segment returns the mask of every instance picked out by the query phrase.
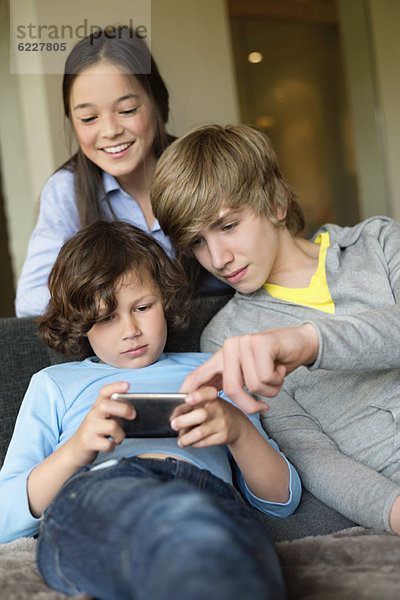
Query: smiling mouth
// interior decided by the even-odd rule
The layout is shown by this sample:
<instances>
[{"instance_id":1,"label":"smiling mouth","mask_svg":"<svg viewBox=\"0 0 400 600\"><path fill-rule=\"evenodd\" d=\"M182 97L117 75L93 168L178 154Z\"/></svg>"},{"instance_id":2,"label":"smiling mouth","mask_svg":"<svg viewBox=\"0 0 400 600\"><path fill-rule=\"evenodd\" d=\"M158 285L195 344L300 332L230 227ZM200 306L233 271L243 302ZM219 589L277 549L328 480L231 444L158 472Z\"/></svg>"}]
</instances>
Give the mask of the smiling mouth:
<instances>
[{"instance_id":1,"label":"smiling mouth","mask_svg":"<svg viewBox=\"0 0 400 600\"><path fill-rule=\"evenodd\" d=\"M105 147L101 149L110 154L116 154L125 150L131 146L134 142L127 142L129 143L120 144L116 146Z\"/></svg>"}]
</instances>

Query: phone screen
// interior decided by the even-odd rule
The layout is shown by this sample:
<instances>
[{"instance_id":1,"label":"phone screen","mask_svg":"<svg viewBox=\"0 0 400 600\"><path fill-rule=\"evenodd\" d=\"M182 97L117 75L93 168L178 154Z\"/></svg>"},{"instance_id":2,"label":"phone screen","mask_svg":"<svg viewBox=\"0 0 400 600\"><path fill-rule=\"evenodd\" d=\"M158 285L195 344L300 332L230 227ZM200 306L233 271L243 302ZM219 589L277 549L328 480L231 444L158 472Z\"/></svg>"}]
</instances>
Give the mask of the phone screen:
<instances>
[{"instance_id":1,"label":"phone screen","mask_svg":"<svg viewBox=\"0 0 400 600\"><path fill-rule=\"evenodd\" d=\"M132 421L124 419L117 419L123 427L127 438L144 437L177 437L178 433L170 427L169 419L174 409L178 406L184 403L186 394L172 393L127 393L123 394L113 394L110 399L127 402L134 406L137 414L136 418Z\"/></svg>"}]
</instances>

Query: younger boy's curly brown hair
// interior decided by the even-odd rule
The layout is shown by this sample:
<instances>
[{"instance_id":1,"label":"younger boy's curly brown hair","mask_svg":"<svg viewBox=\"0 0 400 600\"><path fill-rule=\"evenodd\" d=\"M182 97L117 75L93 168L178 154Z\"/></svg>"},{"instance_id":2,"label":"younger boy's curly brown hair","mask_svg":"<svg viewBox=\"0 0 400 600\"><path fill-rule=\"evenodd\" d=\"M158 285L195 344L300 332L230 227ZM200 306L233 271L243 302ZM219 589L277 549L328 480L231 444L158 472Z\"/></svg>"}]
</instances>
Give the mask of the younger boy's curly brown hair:
<instances>
[{"instance_id":1,"label":"younger boy's curly brown hair","mask_svg":"<svg viewBox=\"0 0 400 600\"><path fill-rule=\"evenodd\" d=\"M149 276L159 289L161 294L167 324L178 329L187 325L191 306L191 298L190 287L182 268L171 260L160 245L150 235L128 223L117 221L108 222L100 220L87 226L67 241L61 249L49 276L48 285L50 293L50 299L45 313L37 319L39 336L44 343L62 354L84 358L93 353L86 335L99 317L99 305L102 304L102 318L105 314L111 314L117 307L116 292L124 276L129 273L133 273L140 279Z\"/></svg>"}]
</instances>

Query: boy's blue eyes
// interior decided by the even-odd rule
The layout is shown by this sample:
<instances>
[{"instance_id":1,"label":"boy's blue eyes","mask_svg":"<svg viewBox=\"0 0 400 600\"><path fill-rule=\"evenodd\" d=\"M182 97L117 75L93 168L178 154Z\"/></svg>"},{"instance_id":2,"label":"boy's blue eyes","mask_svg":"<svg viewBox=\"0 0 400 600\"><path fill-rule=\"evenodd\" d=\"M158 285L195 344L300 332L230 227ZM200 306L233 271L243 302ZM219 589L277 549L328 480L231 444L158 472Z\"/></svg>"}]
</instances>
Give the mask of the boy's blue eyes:
<instances>
[{"instance_id":1,"label":"boy's blue eyes","mask_svg":"<svg viewBox=\"0 0 400 600\"><path fill-rule=\"evenodd\" d=\"M236 222L231 222L221 226L220 229L223 232L227 232L231 231L238 225L238 221L234 221ZM195 249L200 247L203 242L203 238L197 238L190 242L190 244L191 248Z\"/></svg>"},{"instance_id":2,"label":"boy's blue eyes","mask_svg":"<svg viewBox=\"0 0 400 600\"><path fill-rule=\"evenodd\" d=\"M116 315L112 314L111 315L107 315L98 319L97 323L104 324L111 322L115 317L115 316ZM146 304L148 305L142 305L135 307L134 311L141 313L145 312L150 309L152 305L150 304Z\"/></svg>"}]
</instances>

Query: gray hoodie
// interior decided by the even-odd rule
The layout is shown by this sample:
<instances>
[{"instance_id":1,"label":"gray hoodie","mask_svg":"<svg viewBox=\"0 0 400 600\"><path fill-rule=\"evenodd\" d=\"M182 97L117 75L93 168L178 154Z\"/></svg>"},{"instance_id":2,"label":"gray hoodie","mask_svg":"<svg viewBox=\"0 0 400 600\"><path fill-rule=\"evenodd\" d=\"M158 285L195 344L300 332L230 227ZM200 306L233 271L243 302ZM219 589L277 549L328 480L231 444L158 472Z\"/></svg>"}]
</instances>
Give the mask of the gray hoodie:
<instances>
[{"instance_id":1,"label":"gray hoodie","mask_svg":"<svg viewBox=\"0 0 400 600\"><path fill-rule=\"evenodd\" d=\"M264 427L298 469L304 485L320 499L352 520L368 527L390 530L389 515L392 504L400 492L400 283L400 224L386 217L374 217L350 229L327 224L317 232L329 231L330 243L326 258L326 278L335 307L334 315L274 298L263 288L252 294L236 294L212 320L203 332L201 344L202 351L215 352L229 336L256 332L277 327L287 327L309 322L317 328L320 343L318 358L311 367L300 367L287 377L278 397L267 400L271 410L262 418Z\"/></svg>"}]
</instances>

